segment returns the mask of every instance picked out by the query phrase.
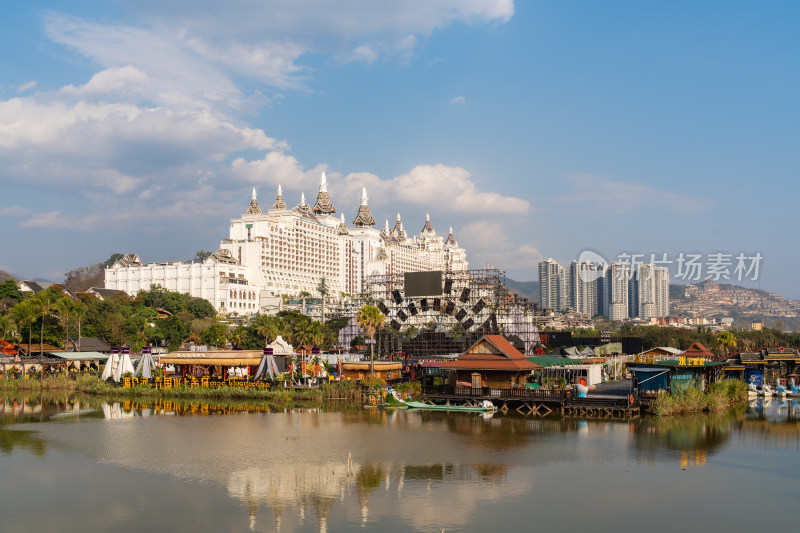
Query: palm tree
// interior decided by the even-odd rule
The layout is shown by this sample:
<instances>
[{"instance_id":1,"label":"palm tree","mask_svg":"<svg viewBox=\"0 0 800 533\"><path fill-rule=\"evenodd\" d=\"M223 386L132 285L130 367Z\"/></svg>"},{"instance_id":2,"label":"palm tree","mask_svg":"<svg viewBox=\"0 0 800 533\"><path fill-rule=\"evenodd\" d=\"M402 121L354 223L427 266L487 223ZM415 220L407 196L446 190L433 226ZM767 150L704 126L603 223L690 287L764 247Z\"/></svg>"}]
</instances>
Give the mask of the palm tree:
<instances>
[{"instance_id":1,"label":"palm tree","mask_svg":"<svg viewBox=\"0 0 800 533\"><path fill-rule=\"evenodd\" d=\"M49 289L47 289L40 292L31 299L38 314L38 317L42 319L40 334L40 356L43 351L43 332L46 318L50 316L55 308L58 297L57 293Z\"/></svg>"},{"instance_id":2,"label":"palm tree","mask_svg":"<svg viewBox=\"0 0 800 533\"><path fill-rule=\"evenodd\" d=\"M723 347L725 355L729 354L729 349L735 348L737 345L736 341L735 336L732 332L728 331L722 331L717 334L716 339L717 344Z\"/></svg>"},{"instance_id":3,"label":"palm tree","mask_svg":"<svg viewBox=\"0 0 800 533\"><path fill-rule=\"evenodd\" d=\"M244 343L246 338L246 330L242 325L238 325L230 334L230 341L234 348L240 349Z\"/></svg>"},{"instance_id":4,"label":"palm tree","mask_svg":"<svg viewBox=\"0 0 800 533\"><path fill-rule=\"evenodd\" d=\"M79 300L75 301L73 306L72 313L76 319L78 330L78 336L77 351L80 352L81 336L81 323L83 318L86 314L88 309L87 305L83 302Z\"/></svg>"},{"instance_id":5,"label":"palm tree","mask_svg":"<svg viewBox=\"0 0 800 533\"><path fill-rule=\"evenodd\" d=\"M320 280L320 281L317 287L317 292L319 292L322 298L321 319L321 323L324 324L325 320L325 303L330 291L327 285L324 275Z\"/></svg>"},{"instance_id":6,"label":"palm tree","mask_svg":"<svg viewBox=\"0 0 800 533\"><path fill-rule=\"evenodd\" d=\"M46 289L33 297L32 301L37 312L37 318L41 318L40 343L40 359L43 358L43 334L45 321L55 307L58 297L57 293L48 289ZM40 376L43 380L44 374L44 366L40 365L41 372Z\"/></svg>"},{"instance_id":7,"label":"palm tree","mask_svg":"<svg viewBox=\"0 0 800 533\"><path fill-rule=\"evenodd\" d=\"M364 331L370 340L370 367L371 377L374 378L374 340L376 332L384 325L385 317L377 307L372 305L364 305L359 311L356 317L356 322Z\"/></svg>"},{"instance_id":8,"label":"palm tree","mask_svg":"<svg viewBox=\"0 0 800 533\"><path fill-rule=\"evenodd\" d=\"M13 319L9 316L3 315L5 316L0 316L0 338L4 341L12 337L15 331Z\"/></svg>"},{"instance_id":9,"label":"palm tree","mask_svg":"<svg viewBox=\"0 0 800 533\"><path fill-rule=\"evenodd\" d=\"M255 330L257 334L263 336L265 339L265 346L272 340L273 340L281 333L284 328L283 321L277 317L266 315L257 315L254 321Z\"/></svg>"},{"instance_id":10,"label":"palm tree","mask_svg":"<svg viewBox=\"0 0 800 533\"><path fill-rule=\"evenodd\" d=\"M65 347L66 350L66 343L69 339L69 324L73 314L73 310L75 306L75 301L70 297L65 295L56 302L55 307L57 311L59 319L61 320L65 327L66 338Z\"/></svg>"},{"instance_id":11,"label":"palm tree","mask_svg":"<svg viewBox=\"0 0 800 533\"><path fill-rule=\"evenodd\" d=\"M38 316L31 300L25 300L18 304L11 309L9 314L13 320L17 323L21 331L26 325L29 329L28 344L28 349L27 353L29 357L31 353L32 335L32 326Z\"/></svg>"}]
</instances>

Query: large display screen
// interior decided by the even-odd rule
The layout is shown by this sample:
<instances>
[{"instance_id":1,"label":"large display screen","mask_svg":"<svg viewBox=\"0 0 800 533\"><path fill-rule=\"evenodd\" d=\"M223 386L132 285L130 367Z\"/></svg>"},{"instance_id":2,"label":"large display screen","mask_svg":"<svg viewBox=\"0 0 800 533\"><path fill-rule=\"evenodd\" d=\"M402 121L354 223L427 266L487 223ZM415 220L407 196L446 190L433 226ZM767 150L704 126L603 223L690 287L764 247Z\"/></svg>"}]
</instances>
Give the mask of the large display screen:
<instances>
[{"instance_id":1,"label":"large display screen","mask_svg":"<svg viewBox=\"0 0 800 533\"><path fill-rule=\"evenodd\" d=\"M440 296L442 293L442 271L427 271L425 272L409 272L404 274L404 292L406 298L430 296Z\"/></svg>"}]
</instances>

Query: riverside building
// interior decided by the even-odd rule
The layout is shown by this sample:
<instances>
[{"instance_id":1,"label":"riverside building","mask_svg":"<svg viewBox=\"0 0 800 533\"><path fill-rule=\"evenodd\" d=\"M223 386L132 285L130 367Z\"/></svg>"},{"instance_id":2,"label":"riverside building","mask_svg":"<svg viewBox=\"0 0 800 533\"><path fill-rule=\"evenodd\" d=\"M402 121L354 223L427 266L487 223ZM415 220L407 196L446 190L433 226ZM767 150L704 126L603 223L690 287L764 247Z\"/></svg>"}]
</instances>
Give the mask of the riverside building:
<instances>
[{"instance_id":1,"label":"riverside building","mask_svg":"<svg viewBox=\"0 0 800 533\"><path fill-rule=\"evenodd\" d=\"M339 216L328 191L326 177L323 172L315 204L308 205L302 193L299 204L290 209L285 202L280 185L271 208L261 209L254 188L247 211L239 218L231 220L228 237L222 240L217 251L201 263L179 261L143 264L135 254L129 254L105 270L105 287L124 291L130 295L154 285L208 299L219 312L250 314L278 306L283 296L296 297L303 291L315 295L321 279L325 278L330 295L335 298L342 294L357 295L365 291L365 277L372 275L387 275L429 270L466 271L468 267L465 250L459 247L451 228L447 238L436 233L428 215L419 234L409 235L399 214L392 228L387 220L382 230L377 230L369 207L366 189L362 189L359 210L351 226L346 225L343 213Z\"/></svg>"}]
</instances>

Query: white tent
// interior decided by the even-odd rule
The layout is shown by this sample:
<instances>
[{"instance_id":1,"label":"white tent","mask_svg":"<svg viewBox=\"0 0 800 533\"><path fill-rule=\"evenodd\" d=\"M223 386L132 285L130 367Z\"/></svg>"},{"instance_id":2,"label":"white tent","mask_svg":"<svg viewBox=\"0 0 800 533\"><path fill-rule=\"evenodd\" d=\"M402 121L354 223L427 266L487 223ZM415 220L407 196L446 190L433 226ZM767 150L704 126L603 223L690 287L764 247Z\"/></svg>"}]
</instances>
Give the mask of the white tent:
<instances>
[{"instance_id":1,"label":"white tent","mask_svg":"<svg viewBox=\"0 0 800 533\"><path fill-rule=\"evenodd\" d=\"M147 352L143 352L134 373L135 377L140 375L145 378L150 379L152 376L152 370L155 370L156 366L151 354L152 353Z\"/></svg>"},{"instance_id":2,"label":"white tent","mask_svg":"<svg viewBox=\"0 0 800 533\"><path fill-rule=\"evenodd\" d=\"M276 379L280 374L275 360L273 355L264 355L256 373L255 379L257 379L265 372L269 375L272 380Z\"/></svg>"},{"instance_id":3,"label":"white tent","mask_svg":"<svg viewBox=\"0 0 800 533\"><path fill-rule=\"evenodd\" d=\"M116 368L119 366L120 356L116 353L112 353L107 360L104 370L101 376L101 380L107 380L115 375Z\"/></svg>"},{"instance_id":4,"label":"white tent","mask_svg":"<svg viewBox=\"0 0 800 533\"><path fill-rule=\"evenodd\" d=\"M113 378L115 382L120 382L124 374L129 373L133 376L135 369L131 361L129 353L123 353L120 357L119 362L117 366L114 370Z\"/></svg>"}]
</instances>

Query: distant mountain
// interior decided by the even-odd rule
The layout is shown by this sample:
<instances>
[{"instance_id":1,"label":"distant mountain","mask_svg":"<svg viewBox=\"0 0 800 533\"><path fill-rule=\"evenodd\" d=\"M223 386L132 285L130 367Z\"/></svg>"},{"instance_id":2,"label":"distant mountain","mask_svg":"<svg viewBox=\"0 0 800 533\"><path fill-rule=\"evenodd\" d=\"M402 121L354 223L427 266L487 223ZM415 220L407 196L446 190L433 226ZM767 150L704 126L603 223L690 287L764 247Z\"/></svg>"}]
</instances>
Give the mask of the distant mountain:
<instances>
[{"instance_id":1,"label":"distant mountain","mask_svg":"<svg viewBox=\"0 0 800 533\"><path fill-rule=\"evenodd\" d=\"M520 282L506 277L505 284L508 288L521 294L533 302L537 302L538 304L540 294L539 289L540 285L538 281L530 281Z\"/></svg>"}]
</instances>

